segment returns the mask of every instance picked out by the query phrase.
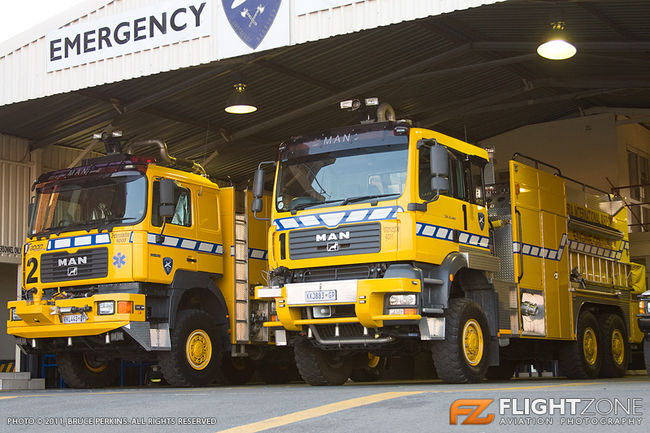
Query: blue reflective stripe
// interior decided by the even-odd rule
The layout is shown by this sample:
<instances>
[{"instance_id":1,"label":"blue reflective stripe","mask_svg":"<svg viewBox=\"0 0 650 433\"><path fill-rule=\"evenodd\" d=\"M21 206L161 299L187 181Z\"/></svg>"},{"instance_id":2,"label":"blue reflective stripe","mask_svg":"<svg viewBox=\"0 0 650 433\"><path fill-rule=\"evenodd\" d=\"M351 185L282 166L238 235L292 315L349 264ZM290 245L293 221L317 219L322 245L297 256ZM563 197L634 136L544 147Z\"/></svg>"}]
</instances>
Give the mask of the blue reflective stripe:
<instances>
[{"instance_id":1,"label":"blue reflective stripe","mask_svg":"<svg viewBox=\"0 0 650 433\"><path fill-rule=\"evenodd\" d=\"M345 210L282 218L274 220L273 223L276 227L277 231L302 228L326 226L332 228L342 224L388 220L397 219L397 213L404 212L402 206L391 206L387 207L374 207L361 209Z\"/></svg>"},{"instance_id":2,"label":"blue reflective stripe","mask_svg":"<svg viewBox=\"0 0 650 433\"><path fill-rule=\"evenodd\" d=\"M266 250L259 249L253 248L249 248L249 258L262 260L266 260L267 258L268 251Z\"/></svg>"},{"instance_id":3,"label":"blue reflective stripe","mask_svg":"<svg viewBox=\"0 0 650 433\"><path fill-rule=\"evenodd\" d=\"M567 243L567 233L563 234L558 248L554 249L546 248L531 244L517 242L513 242L513 253L519 253L524 255L557 261L561 260L563 254L564 248Z\"/></svg>"},{"instance_id":4,"label":"blue reflective stripe","mask_svg":"<svg viewBox=\"0 0 650 433\"><path fill-rule=\"evenodd\" d=\"M111 244L111 237L109 233L98 233L96 234L90 234L68 237L53 239L48 240L47 247L47 251L59 250L60 249L76 248L90 246Z\"/></svg>"},{"instance_id":5,"label":"blue reflective stripe","mask_svg":"<svg viewBox=\"0 0 650 433\"><path fill-rule=\"evenodd\" d=\"M446 227L422 223L416 223L416 235L436 239L450 241L454 241L454 229ZM460 243L485 249L489 249L490 243L489 237L484 236L477 234L462 231L458 231L458 242Z\"/></svg>"},{"instance_id":6,"label":"blue reflective stripe","mask_svg":"<svg viewBox=\"0 0 650 433\"><path fill-rule=\"evenodd\" d=\"M158 233L147 233L147 240L148 244L158 245L167 247L200 252L210 254L223 255L223 245L207 242L200 241L192 239L182 238L166 235L162 235L163 241L161 242L157 242Z\"/></svg>"}]
</instances>

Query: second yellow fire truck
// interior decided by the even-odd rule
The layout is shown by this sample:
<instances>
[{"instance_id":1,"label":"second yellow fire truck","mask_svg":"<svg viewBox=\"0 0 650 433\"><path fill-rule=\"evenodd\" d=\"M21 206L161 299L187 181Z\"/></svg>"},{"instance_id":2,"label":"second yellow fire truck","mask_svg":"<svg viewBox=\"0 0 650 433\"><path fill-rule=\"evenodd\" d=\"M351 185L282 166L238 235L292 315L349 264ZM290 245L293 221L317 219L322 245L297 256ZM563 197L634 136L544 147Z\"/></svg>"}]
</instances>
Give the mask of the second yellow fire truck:
<instances>
[{"instance_id":1,"label":"second yellow fire truck","mask_svg":"<svg viewBox=\"0 0 650 433\"><path fill-rule=\"evenodd\" d=\"M275 301L278 315L264 325L275 332L277 342L294 345L296 363L304 380L313 385L342 385L350 376L377 376L385 358L394 353L431 351L438 376L447 382L477 382L486 377L509 378L516 364L558 360L561 373L573 378L615 377L624 375L632 351L644 338L636 323L636 293L644 288L632 285L632 274L644 271L630 262L626 212L612 197L567 178L557 169L526 157L515 157L495 181L488 151L435 131L413 127L407 122L369 122L290 139L281 145L276 164L268 248L271 271L270 285L256 288L257 299ZM261 164L256 173L253 209L260 210L264 176ZM379 118L393 110L379 106Z\"/></svg>"}]
</instances>

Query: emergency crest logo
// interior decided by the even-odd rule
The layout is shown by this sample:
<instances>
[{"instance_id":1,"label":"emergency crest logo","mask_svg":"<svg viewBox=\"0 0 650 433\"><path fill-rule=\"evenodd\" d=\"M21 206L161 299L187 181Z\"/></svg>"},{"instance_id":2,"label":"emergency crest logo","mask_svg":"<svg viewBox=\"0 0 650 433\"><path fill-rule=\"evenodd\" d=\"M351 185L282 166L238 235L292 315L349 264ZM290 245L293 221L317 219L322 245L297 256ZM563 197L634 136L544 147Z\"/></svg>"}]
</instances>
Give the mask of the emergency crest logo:
<instances>
[{"instance_id":1,"label":"emergency crest logo","mask_svg":"<svg viewBox=\"0 0 650 433\"><path fill-rule=\"evenodd\" d=\"M233 29L242 41L252 49L256 49L264 39L274 21L280 6L282 0L222 0L223 7L227 18Z\"/></svg>"},{"instance_id":2,"label":"emergency crest logo","mask_svg":"<svg viewBox=\"0 0 650 433\"><path fill-rule=\"evenodd\" d=\"M164 257L162 261L163 267L166 274L169 275L171 272L173 268L173 259L169 257Z\"/></svg>"}]
</instances>

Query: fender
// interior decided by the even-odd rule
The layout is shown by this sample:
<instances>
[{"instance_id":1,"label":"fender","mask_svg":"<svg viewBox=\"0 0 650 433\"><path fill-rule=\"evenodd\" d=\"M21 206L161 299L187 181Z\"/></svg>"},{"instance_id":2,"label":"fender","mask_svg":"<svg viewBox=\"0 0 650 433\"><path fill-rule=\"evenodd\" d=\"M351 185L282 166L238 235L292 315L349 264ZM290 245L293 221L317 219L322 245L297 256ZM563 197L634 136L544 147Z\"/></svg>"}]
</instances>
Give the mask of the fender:
<instances>
[{"instance_id":1,"label":"fender","mask_svg":"<svg viewBox=\"0 0 650 433\"><path fill-rule=\"evenodd\" d=\"M451 286L450 275L455 275L460 270L469 267L466 258L461 252L453 252L446 256L441 264L432 268L424 268L426 272L426 278L439 280L441 282L429 284L423 282L423 301L429 306L439 308L448 308L449 300L451 293Z\"/></svg>"},{"instance_id":2,"label":"fender","mask_svg":"<svg viewBox=\"0 0 650 433\"><path fill-rule=\"evenodd\" d=\"M215 297L216 302L209 300L202 300L201 306L209 312L215 315L218 324L223 325L227 323L226 317L228 312L224 296L212 278L214 274L180 270L175 273L174 278L170 287L169 302L169 309L168 313L170 328L174 329L177 311L183 297L188 290L197 288L206 289Z\"/></svg>"}]
</instances>

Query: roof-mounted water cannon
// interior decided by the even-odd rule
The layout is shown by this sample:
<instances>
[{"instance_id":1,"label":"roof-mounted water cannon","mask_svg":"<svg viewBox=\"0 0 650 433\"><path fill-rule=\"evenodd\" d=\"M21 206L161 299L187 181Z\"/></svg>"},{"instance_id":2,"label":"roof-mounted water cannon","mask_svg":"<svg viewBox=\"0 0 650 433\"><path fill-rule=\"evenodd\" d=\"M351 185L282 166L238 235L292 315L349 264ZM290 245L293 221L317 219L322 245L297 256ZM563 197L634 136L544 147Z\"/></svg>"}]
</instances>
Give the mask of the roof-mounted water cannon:
<instances>
[{"instance_id":1,"label":"roof-mounted water cannon","mask_svg":"<svg viewBox=\"0 0 650 433\"><path fill-rule=\"evenodd\" d=\"M394 121L396 120L394 109L387 103L380 103L378 97L370 97L372 98L344 100L340 102L340 108L349 111L357 111L359 115L359 119L361 124L368 123Z\"/></svg>"},{"instance_id":2,"label":"roof-mounted water cannon","mask_svg":"<svg viewBox=\"0 0 650 433\"><path fill-rule=\"evenodd\" d=\"M155 139L144 140L131 143L125 148L125 153L130 154L134 154L135 149L139 147L156 145L158 147L160 155L160 160L170 167L191 171L202 176L207 176L205 169L200 164L193 161L174 157L169 154L167 146L164 141Z\"/></svg>"},{"instance_id":3,"label":"roof-mounted water cannon","mask_svg":"<svg viewBox=\"0 0 650 433\"><path fill-rule=\"evenodd\" d=\"M117 154L121 153L121 149L122 131L115 131L109 132L103 131L105 132L93 134L93 138L100 141L104 143L107 155L113 154Z\"/></svg>"}]
</instances>

